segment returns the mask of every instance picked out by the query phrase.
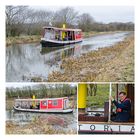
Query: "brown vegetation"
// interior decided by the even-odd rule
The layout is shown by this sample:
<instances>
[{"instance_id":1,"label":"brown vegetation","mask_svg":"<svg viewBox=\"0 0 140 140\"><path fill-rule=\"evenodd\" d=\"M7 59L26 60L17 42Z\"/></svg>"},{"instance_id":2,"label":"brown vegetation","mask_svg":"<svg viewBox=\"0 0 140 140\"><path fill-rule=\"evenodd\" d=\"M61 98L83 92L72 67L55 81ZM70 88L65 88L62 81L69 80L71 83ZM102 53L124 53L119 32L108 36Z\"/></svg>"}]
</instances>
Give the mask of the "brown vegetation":
<instances>
[{"instance_id":1,"label":"brown vegetation","mask_svg":"<svg viewBox=\"0 0 140 140\"><path fill-rule=\"evenodd\" d=\"M7 100L6 101L6 110L12 110L14 105L14 100L13 99L9 99Z\"/></svg>"},{"instance_id":2,"label":"brown vegetation","mask_svg":"<svg viewBox=\"0 0 140 140\"><path fill-rule=\"evenodd\" d=\"M73 57L69 58L65 58L62 62L61 67L63 70L63 72L55 71L51 74L49 75L48 80L50 82L77 82L82 82L103 81L107 82L108 81L117 81L130 82L134 81L134 36L129 36L129 37L124 40L125 41L120 42L113 46L112 47L102 48L96 51L90 52L81 56L80 58L75 58Z\"/></svg>"},{"instance_id":3,"label":"brown vegetation","mask_svg":"<svg viewBox=\"0 0 140 140\"><path fill-rule=\"evenodd\" d=\"M33 35L31 36L23 36L9 37L6 38L6 46L12 45L13 44L17 44L30 43L39 43L40 41L41 36L39 35Z\"/></svg>"}]
</instances>

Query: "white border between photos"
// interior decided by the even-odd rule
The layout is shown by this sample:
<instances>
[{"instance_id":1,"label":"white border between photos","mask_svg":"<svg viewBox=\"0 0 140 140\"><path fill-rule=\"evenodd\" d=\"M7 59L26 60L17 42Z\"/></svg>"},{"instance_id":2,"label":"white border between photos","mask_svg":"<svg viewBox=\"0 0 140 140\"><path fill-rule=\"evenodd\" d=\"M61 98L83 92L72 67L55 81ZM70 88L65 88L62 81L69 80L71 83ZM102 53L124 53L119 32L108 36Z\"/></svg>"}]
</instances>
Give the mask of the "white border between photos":
<instances>
[{"instance_id":1,"label":"white border between photos","mask_svg":"<svg viewBox=\"0 0 140 140\"><path fill-rule=\"evenodd\" d=\"M125 139L130 140L134 139L137 140L140 134L139 135L140 125L139 120L140 116L139 101L140 97L139 88L140 69L139 65L140 55L140 22L139 17L140 9L138 0L6 0L2 2L0 2L0 51L0 133L1 139L10 140L20 139L22 140L26 138L27 139L32 139L36 140L40 139L45 140L47 139L52 140L75 139L73 140L82 139L80 140L90 139L107 140L112 140ZM135 51L135 57L136 61L135 66L136 64L135 71L135 91L136 95L135 100L136 98L135 107L135 111L136 109L135 115L136 121L135 123L136 127L136 131L135 135L84 135L35 135L5 135L5 83L5 33L5 5L45 5L62 6L62 5L66 6L66 5L70 6L79 5L84 5L91 6L89 5L96 6L117 6L121 5L126 6L135 6L135 11L136 9L135 16L136 17L135 22L136 26L135 31L136 38Z\"/></svg>"}]
</instances>

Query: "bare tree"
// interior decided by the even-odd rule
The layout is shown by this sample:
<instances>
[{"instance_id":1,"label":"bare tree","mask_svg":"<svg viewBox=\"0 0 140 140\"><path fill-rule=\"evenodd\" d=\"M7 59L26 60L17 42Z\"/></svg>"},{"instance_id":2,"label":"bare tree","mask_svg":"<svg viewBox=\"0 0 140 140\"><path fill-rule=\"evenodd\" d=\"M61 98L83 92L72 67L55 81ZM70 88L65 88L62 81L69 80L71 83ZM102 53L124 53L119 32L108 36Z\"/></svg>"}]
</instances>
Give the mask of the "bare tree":
<instances>
[{"instance_id":1,"label":"bare tree","mask_svg":"<svg viewBox=\"0 0 140 140\"><path fill-rule=\"evenodd\" d=\"M85 13L81 15L78 17L78 24L79 28L80 28L84 31L91 31L92 29L93 23L95 22L92 16L88 13Z\"/></svg>"},{"instance_id":2,"label":"bare tree","mask_svg":"<svg viewBox=\"0 0 140 140\"><path fill-rule=\"evenodd\" d=\"M74 8L70 7L67 7L62 9L58 11L56 11L56 12L53 19L53 23L55 26L62 27L62 24L65 24L70 27L74 25L78 14L79 13L75 11Z\"/></svg>"},{"instance_id":3,"label":"bare tree","mask_svg":"<svg viewBox=\"0 0 140 140\"><path fill-rule=\"evenodd\" d=\"M97 84L88 84L88 92L89 96L96 96L97 92Z\"/></svg>"},{"instance_id":4,"label":"bare tree","mask_svg":"<svg viewBox=\"0 0 140 140\"><path fill-rule=\"evenodd\" d=\"M21 26L22 26L27 17L27 8L29 7L25 6L6 6L6 12L5 10L6 14L6 36L12 36L19 35L21 31L22 30L23 30Z\"/></svg>"},{"instance_id":5,"label":"bare tree","mask_svg":"<svg viewBox=\"0 0 140 140\"><path fill-rule=\"evenodd\" d=\"M51 26L62 27L62 24L66 24L66 27L68 27L72 28L76 26L77 28L81 28L84 32L95 31L110 31L123 30L128 31L126 30L133 31L134 29L134 23L121 23L115 22L107 24L96 22L92 16L88 13L83 13L82 15L78 15L78 13L75 9L71 7L67 7L59 10L55 12L51 11L43 10L37 10L30 8L32 7L24 6L6 6L6 11L5 9L6 15L6 36L18 36L22 34L27 35L40 35L43 26L47 26L51 24L53 25Z\"/></svg>"}]
</instances>

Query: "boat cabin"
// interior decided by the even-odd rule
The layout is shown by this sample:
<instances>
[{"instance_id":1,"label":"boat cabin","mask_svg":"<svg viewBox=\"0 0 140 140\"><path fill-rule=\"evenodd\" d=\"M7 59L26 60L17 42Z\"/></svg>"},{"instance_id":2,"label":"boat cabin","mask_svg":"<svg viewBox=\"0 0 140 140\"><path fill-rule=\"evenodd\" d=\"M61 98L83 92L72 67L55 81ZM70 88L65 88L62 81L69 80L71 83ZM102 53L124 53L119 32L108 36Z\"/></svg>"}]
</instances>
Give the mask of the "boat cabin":
<instances>
[{"instance_id":1,"label":"boat cabin","mask_svg":"<svg viewBox=\"0 0 140 140\"><path fill-rule=\"evenodd\" d=\"M49 112L50 110L50 112L54 110L55 111L57 112L57 110L66 110L70 108L69 106L69 102L68 97L63 97L61 98L48 98L44 99L46 98L42 99L15 99L15 103L14 108L18 109L19 110L24 111L21 109L25 109L25 111L38 110L43 111L43 110L47 112L47 111Z\"/></svg>"},{"instance_id":2,"label":"boat cabin","mask_svg":"<svg viewBox=\"0 0 140 140\"><path fill-rule=\"evenodd\" d=\"M49 47L64 46L65 45L77 43L82 41L82 33L81 29L76 29L64 28L48 27L43 27L44 31L43 32L43 38L42 36L41 40L42 47L48 46Z\"/></svg>"},{"instance_id":3,"label":"boat cabin","mask_svg":"<svg viewBox=\"0 0 140 140\"><path fill-rule=\"evenodd\" d=\"M126 93L127 93L127 99L128 97L131 101L131 117L128 122L114 122L111 120L115 113L116 113L116 108L114 111L111 104L109 101L105 101L103 110L89 110L86 108L84 108L84 110L79 108L78 114L79 130L79 134L83 133L85 134L89 133L90 134L134 134L135 131L134 126L134 109L135 103L134 98L135 100L134 88L134 84L124 84ZM115 100L119 100L118 96L119 90L119 84L116 84L115 90L116 90L115 96Z\"/></svg>"}]
</instances>

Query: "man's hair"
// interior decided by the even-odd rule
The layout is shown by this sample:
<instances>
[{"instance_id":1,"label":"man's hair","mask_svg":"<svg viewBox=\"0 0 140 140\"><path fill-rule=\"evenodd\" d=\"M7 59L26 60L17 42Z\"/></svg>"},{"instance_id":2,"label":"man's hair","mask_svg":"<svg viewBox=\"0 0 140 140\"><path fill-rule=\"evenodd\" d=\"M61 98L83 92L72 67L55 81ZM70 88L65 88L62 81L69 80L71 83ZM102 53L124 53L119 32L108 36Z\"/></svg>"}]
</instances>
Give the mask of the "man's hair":
<instances>
[{"instance_id":1,"label":"man's hair","mask_svg":"<svg viewBox=\"0 0 140 140\"><path fill-rule=\"evenodd\" d=\"M120 93L119 91L119 96L120 94L127 95L126 92L121 91Z\"/></svg>"}]
</instances>

